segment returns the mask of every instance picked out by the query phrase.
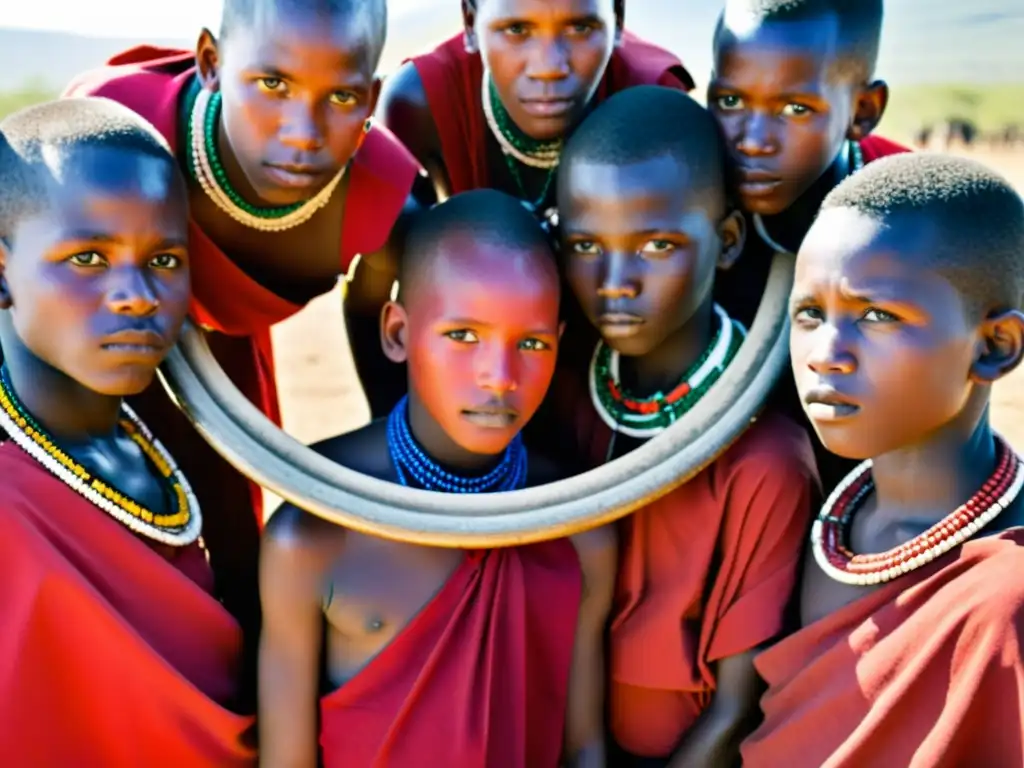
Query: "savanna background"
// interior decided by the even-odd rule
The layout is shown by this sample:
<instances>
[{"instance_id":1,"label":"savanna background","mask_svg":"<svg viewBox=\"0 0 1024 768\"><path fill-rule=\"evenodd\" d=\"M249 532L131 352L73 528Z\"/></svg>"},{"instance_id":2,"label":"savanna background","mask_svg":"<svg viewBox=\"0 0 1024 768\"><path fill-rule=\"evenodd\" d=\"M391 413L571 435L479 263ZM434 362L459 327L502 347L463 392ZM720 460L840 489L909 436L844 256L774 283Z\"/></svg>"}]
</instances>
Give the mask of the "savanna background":
<instances>
[{"instance_id":1,"label":"savanna background","mask_svg":"<svg viewBox=\"0 0 1024 768\"><path fill-rule=\"evenodd\" d=\"M1017 0L888 0L879 75L890 83L893 97L879 132L891 138L938 151L969 154L999 170L1024 192L1024 4ZM158 8L152 0L99 0L75 5L49 0L17 5L11 0L0 16L0 116L55 95L77 72L99 65L114 53L140 43L190 48L204 23L215 30L220 10L219 0L180 0ZM340 294L336 291L313 302L304 311L273 329L285 428L302 441L309 442L362 425L369 414L352 366L340 310ZM711 37L721 0L628 0L627 26L637 33L678 53L703 90L711 67ZM390 18L388 43L382 64L384 76L405 58L430 47L460 29L459 0L389 0ZM995 424L1020 450L1024 448L1024 375L1024 368L997 386L993 408Z\"/></svg>"}]
</instances>

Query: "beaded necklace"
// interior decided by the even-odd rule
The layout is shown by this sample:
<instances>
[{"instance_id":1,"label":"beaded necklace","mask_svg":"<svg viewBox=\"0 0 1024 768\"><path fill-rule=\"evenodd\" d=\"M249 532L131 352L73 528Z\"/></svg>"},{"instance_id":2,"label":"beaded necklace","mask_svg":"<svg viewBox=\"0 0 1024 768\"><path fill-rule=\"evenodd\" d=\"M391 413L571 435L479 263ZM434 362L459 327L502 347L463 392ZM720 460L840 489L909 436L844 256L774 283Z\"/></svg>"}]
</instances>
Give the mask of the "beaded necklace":
<instances>
[{"instance_id":1,"label":"beaded necklace","mask_svg":"<svg viewBox=\"0 0 1024 768\"><path fill-rule=\"evenodd\" d=\"M680 383L668 393L659 392L643 399L628 392L619 376L619 354L601 341L596 346L589 372L589 389L593 405L601 418L614 432L637 438L646 439L663 431L687 412L702 398L730 363L741 346L746 334L742 325L729 317L719 305L714 304L717 327L713 339L700 357L683 375Z\"/></svg>"},{"instance_id":2,"label":"beaded necklace","mask_svg":"<svg viewBox=\"0 0 1024 768\"><path fill-rule=\"evenodd\" d=\"M527 473L527 454L520 435L516 436L506 449L499 465L486 474L476 477L464 477L447 471L427 455L415 440L411 432L408 421L408 396L404 396L388 417L387 432L388 450L400 484L404 486L414 485L427 490L458 494L502 492L525 488Z\"/></svg>"},{"instance_id":3,"label":"beaded necklace","mask_svg":"<svg viewBox=\"0 0 1024 768\"><path fill-rule=\"evenodd\" d=\"M791 252L786 248L777 242L770 234L760 214L753 214L752 218L755 230L761 239L776 252L786 254ZM859 142L848 142L848 150L850 158L851 169L848 175L849 176L861 170L864 166L864 161L862 149Z\"/></svg>"},{"instance_id":4,"label":"beaded necklace","mask_svg":"<svg viewBox=\"0 0 1024 768\"><path fill-rule=\"evenodd\" d=\"M166 484L166 489L177 507L171 514L157 514L118 489L112 483L93 474L59 447L48 432L29 414L15 394L5 367L0 367L0 429L27 454L68 487L136 533L163 544L178 547L189 545L199 538L202 526L202 518L198 502L190 486L170 455L127 404L122 404L122 416L118 425L139 448Z\"/></svg>"},{"instance_id":5,"label":"beaded necklace","mask_svg":"<svg viewBox=\"0 0 1024 768\"><path fill-rule=\"evenodd\" d=\"M874 489L871 473L872 461L865 461L844 479L827 500L812 528L811 539L814 556L821 569L833 580L851 585L864 586L883 583L921 567L959 545L984 528L1014 501L1024 485L1024 473L1020 459L1004 439L996 435L997 467L979 491L968 501L929 529L905 543L885 552L873 554L855 554L849 549L850 533L855 515L865 499Z\"/></svg>"},{"instance_id":6,"label":"beaded necklace","mask_svg":"<svg viewBox=\"0 0 1024 768\"><path fill-rule=\"evenodd\" d=\"M188 171L218 208L236 221L250 228L267 232L281 232L303 224L328 203L346 173L347 165L309 201L278 207L260 207L250 204L231 186L217 147L217 134L222 104L222 94L202 88L197 77L190 86L181 112L188 150Z\"/></svg>"},{"instance_id":7,"label":"beaded necklace","mask_svg":"<svg viewBox=\"0 0 1024 768\"><path fill-rule=\"evenodd\" d=\"M527 207L534 211L540 210L549 193L559 164L563 144L562 140L540 141L527 136L514 123L501 101L492 80L486 74L482 83L482 102L485 118L491 132L499 144L507 167ZM528 196L519 164L548 171L540 194L534 201L526 200Z\"/></svg>"}]
</instances>

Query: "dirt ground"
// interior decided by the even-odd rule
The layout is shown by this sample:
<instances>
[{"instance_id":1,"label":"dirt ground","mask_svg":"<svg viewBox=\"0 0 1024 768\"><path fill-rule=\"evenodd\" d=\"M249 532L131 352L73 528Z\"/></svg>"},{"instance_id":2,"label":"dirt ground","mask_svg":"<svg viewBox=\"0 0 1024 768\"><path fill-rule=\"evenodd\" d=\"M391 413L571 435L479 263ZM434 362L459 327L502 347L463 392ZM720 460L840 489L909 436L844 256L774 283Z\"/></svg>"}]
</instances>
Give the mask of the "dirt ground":
<instances>
[{"instance_id":1,"label":"dirt ground","mask_svg":"<svg viewBox=\"0 0 1024 768\"><path fill-rule=\"evenodd\" d=\"M274 328L274 342L285 429L296 438L308 443L359 427L368 421L369 411L353 368L340 308L340 294L336 291L315 301L297 315ZM1021 452L1024 448L1024 366L996 387L993 405L993 419L996 426ZM1024 152L993 153L987 150L977 150L971 156L990 165L1008 177L1024 192Z\"/></svg>"}]
</instances>

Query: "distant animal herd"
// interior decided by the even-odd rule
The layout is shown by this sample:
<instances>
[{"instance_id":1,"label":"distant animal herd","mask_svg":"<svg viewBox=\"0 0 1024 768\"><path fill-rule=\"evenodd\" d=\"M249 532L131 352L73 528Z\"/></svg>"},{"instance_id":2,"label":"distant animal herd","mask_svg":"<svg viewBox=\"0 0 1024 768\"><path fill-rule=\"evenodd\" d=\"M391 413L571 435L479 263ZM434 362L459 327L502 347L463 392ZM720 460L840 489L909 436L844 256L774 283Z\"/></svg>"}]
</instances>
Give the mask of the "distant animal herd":
<instances>
[{"instance_id":1,"label":"distant animal herd","mask_svg":"<svg viewBox=\"0 0 1024 768\"><path fill-rule=\"evenodd\" d=\"M998 130L982 132L973 121L955 117L938 124L927 124L920 127L915 136L915 143L919 149L931 148L948 150L956 146L969 147L986 143L993 149L1014 149L1024 146L1024 126L1016 123L1009 124Z\"/></svg>"}]
</instances>

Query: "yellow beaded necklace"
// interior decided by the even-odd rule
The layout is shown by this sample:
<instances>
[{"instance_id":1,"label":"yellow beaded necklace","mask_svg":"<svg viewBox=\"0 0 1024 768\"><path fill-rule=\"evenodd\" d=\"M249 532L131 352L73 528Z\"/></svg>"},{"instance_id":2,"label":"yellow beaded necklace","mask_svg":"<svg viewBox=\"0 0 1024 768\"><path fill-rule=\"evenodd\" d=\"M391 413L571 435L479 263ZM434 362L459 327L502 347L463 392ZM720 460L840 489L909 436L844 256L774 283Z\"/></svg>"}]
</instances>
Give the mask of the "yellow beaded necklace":
<instances>
[{"instance_id":1,"label":"yellow beaded necklace","mask_svg":"<svg viewBox=\"0 0 1024 768\"><path fill-rule=\"evenodd\" d=\"M123 417L118 424L132 441L136 443L167 484L177 508L172 514L157 514L122 492L112 484L93 474L59 447L47 432L28 413L17 397L10 383L5 369L0 368L0 429L7 433L13 442L62 482L133 531L155 541L172 546L184 546L195 542L201 533L202 519L198 502L187 481L168 452L155 438L127 404L122 404Z\"/></svg>"}]
</instances>

